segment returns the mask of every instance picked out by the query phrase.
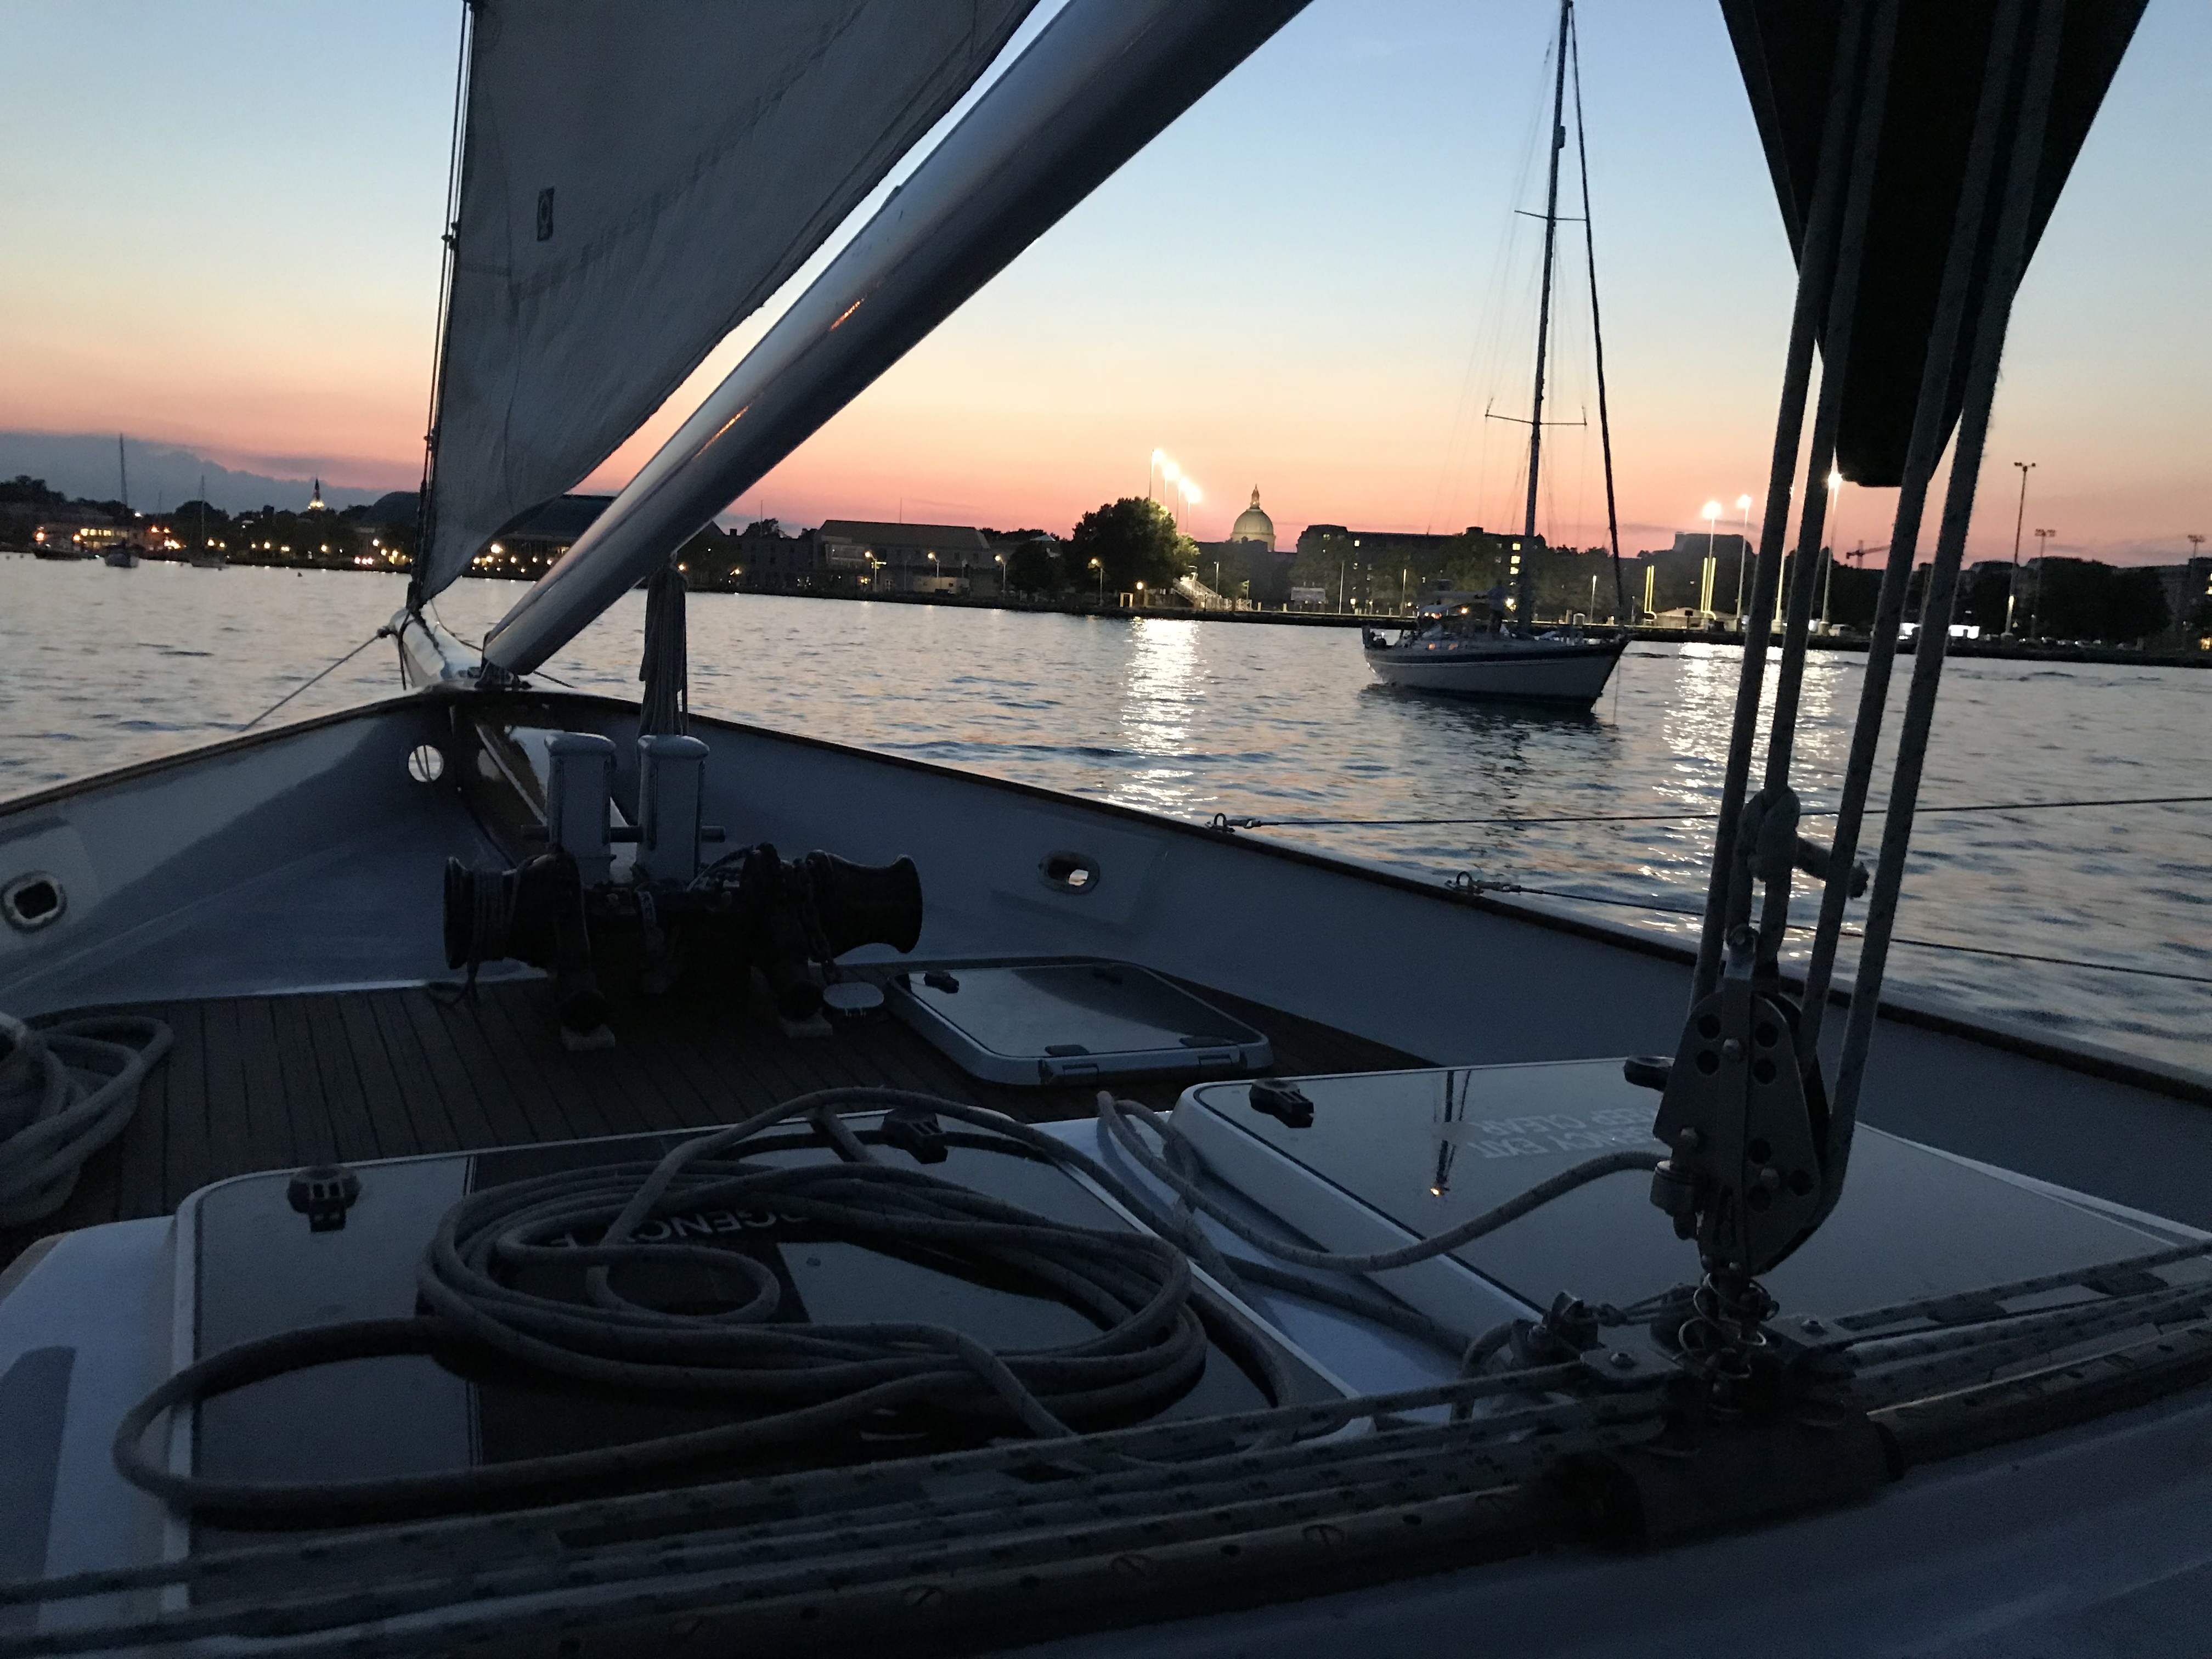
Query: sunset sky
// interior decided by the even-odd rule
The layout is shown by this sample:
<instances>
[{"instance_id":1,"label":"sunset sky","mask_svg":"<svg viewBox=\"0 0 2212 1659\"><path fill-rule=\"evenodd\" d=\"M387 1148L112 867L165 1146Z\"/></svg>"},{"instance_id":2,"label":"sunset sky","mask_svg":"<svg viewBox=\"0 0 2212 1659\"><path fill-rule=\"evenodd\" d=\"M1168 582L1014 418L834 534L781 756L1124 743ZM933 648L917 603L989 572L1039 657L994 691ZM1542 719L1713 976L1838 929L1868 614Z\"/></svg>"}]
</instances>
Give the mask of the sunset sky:
<instances>
[{"instance_id":1,"label":"sunset sky","mask_svg":"<svg viewBox=\"0 0 2212 1659\"><path fill-rule=\"evenodd\" d=\"M1065 528L1101 500L1143 490L1150 451L1167 448L1207 490L1194 533L1220 537L1255 483L1285 540L1310 520L1437 531L1512 523L1521 428L1482 418L1486 404L1525 414L1535 270L1536 157L1549 0L1319 0L739 504L803 524L836 515ZM18 70L0 106L0 430L116 432L188 447L230 465L362 488L410 488L416 477L430 357L459 0L346 4L15 0L0 13L0 50ZM2212 532L2212 9L2197 0L2154 0L2047 234L2017 309L1974 553L2010 552L2015 459L2037 462L2027 521L2057 529L2051 550L2143 562L2185 556L2187 532ZM1625 537L1631 550L1697 525L1700 504L1760 489L1790 304L1792 267L1747 107L1713 0L1584 0L1579 14ZM1595 426L1560 432L1544 525L1555 541L1602 539ZM774 305L728 342L592 485L615 489L766 325ZM1586 301L1568 283L1558 414L1590 406ZM1886 539L1887 496L1847 491L1838 542Z\"/></svg>"}]
</instances>

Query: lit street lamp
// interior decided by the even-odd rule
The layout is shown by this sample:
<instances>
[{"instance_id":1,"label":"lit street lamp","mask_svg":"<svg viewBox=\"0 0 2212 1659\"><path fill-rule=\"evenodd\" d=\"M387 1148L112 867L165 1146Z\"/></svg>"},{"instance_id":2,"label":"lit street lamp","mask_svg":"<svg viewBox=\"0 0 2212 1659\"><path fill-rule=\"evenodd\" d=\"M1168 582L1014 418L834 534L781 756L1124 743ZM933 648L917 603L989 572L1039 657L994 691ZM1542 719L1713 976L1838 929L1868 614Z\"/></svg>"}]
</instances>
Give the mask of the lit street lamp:
<instances>
[{"instance_id":1,"label":"lit street lamp","mask_svg":"<svg viewBox=\"0 0 2212 1659\"><path fill-rule=\"evenodd\" d=\"M1103 576L1102 562L1097 558L1094 557L1089 561L1089 568L1097 574L1097 603L1103 609Z\"/></svg>"},{"instance_id":2,"label":"lit street lamp","mask_svg":"<svg viewBox=\"0 0 2212 1659\"><path fill-rule=\"evenodd\" d=\"M1000 592L1002 602L1006 595L1006 559L1003 554L994 555L995 562L999 568L998 571Z\"/></svg>"}]
</instances>

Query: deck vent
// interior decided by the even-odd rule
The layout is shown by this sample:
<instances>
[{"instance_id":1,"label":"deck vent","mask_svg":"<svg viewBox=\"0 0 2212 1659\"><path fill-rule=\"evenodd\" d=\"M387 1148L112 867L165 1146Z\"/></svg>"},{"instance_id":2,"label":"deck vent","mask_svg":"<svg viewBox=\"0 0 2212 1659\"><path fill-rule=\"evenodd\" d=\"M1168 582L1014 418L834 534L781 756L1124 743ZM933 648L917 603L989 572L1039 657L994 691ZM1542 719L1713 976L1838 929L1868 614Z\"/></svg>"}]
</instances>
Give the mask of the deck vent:
<instances>
[{"instance_id":1,"label":"deck vent","mask_svg":"<svg viewBox=\"0 0 2212 1659\"><path fill-rule=\"evenodd\" d=\"M1039 865L1040 876L1046 885L1054 890L1074 894L1086 894L1096 890L1101 878L1102 871L1097 860L1088 855L1073 852L1060 851L1048 854Z\"/></svg>"},{"instance_id":2,"label":"deck vent","mask_svg":"<svg viewBox=\"0 0 2212 1659\"><path fill-rule=\"evenodd\" d=\"M33 872L18 878L0 890L0 912L10 927L25 933L38 931L58 921L66 911L66 891L58 878L48 873Z\"/></svg>"}]
</instances>

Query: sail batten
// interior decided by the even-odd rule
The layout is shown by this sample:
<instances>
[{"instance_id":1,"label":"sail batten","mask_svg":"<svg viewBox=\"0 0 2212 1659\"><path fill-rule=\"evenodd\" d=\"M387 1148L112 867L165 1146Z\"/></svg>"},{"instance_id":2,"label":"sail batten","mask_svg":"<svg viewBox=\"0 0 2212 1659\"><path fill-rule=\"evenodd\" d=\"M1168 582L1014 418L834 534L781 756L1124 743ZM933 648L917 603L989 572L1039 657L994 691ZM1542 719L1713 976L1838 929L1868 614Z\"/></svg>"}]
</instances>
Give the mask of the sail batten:
<instances>
[{"instance_id":1,"label":"sail batten","mask_svg":"<svg viewBox=\"0 0 2212 1659\"><path fill-rule=\"evenodd\" d=\"M581 481L640 427L731 330L771 297L989 66L1036 0L474 0L460 187L432 446L432 501L418 591L426 599L450 584L502 526Z\"/></svg>"}]
</instances>

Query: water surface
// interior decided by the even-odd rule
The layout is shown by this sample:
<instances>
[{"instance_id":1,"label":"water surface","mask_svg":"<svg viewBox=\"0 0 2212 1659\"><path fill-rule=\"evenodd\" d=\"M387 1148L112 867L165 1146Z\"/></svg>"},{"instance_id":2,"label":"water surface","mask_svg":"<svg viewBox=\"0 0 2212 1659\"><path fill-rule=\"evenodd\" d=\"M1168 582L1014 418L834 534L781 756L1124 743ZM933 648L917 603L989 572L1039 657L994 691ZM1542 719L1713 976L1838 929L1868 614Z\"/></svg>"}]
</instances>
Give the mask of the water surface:
<instances>
[{"instance_id":1,"label":"water surface","mask_svg":"<svg viewBox=\"0 0 2212 1659\"><path fill-rule=\"evenodd\" d=\"M708 593L690 599L692 705L703 711L1029 781L1170 815L1427 818L1710 812L1718 790L1739 657L1726 646L1633 646L1591 715L1559 716L1463 703L1373 685L1352 631L1094 618ZM52 563L0 556L0 798L224 737L372 634L400 603L401 580L382 574ZM1919 821L1899 926L1905 937L2212 980L2212 808L2177 806L1937 815ZM1921 799L1930 805L2212 793L2212 674L2190 670L1957 660L1948 664ZM1457 872L1602 901L1588 913L1686 936L1703 889L1712 825L1691 819L1597 823L1306 828L1264 830L1443 881ZM1984 1012L2212 1073L2212 984L1902 945L1892 953L1891 981ZM1833 802L1861 685L1863 659L1821 653L1808 668L1796 786L1810 805ZM579 686L635 697L642 598L634 592L550 665L548 672ZM347 707L398 690L392 646L380 641L285 707L280 721ZM524 592L517 584L465 580L438 604L446 624L472 641ZM1901 663L1890 730L1910 672Z\"/></svg>"}]
</instances>

